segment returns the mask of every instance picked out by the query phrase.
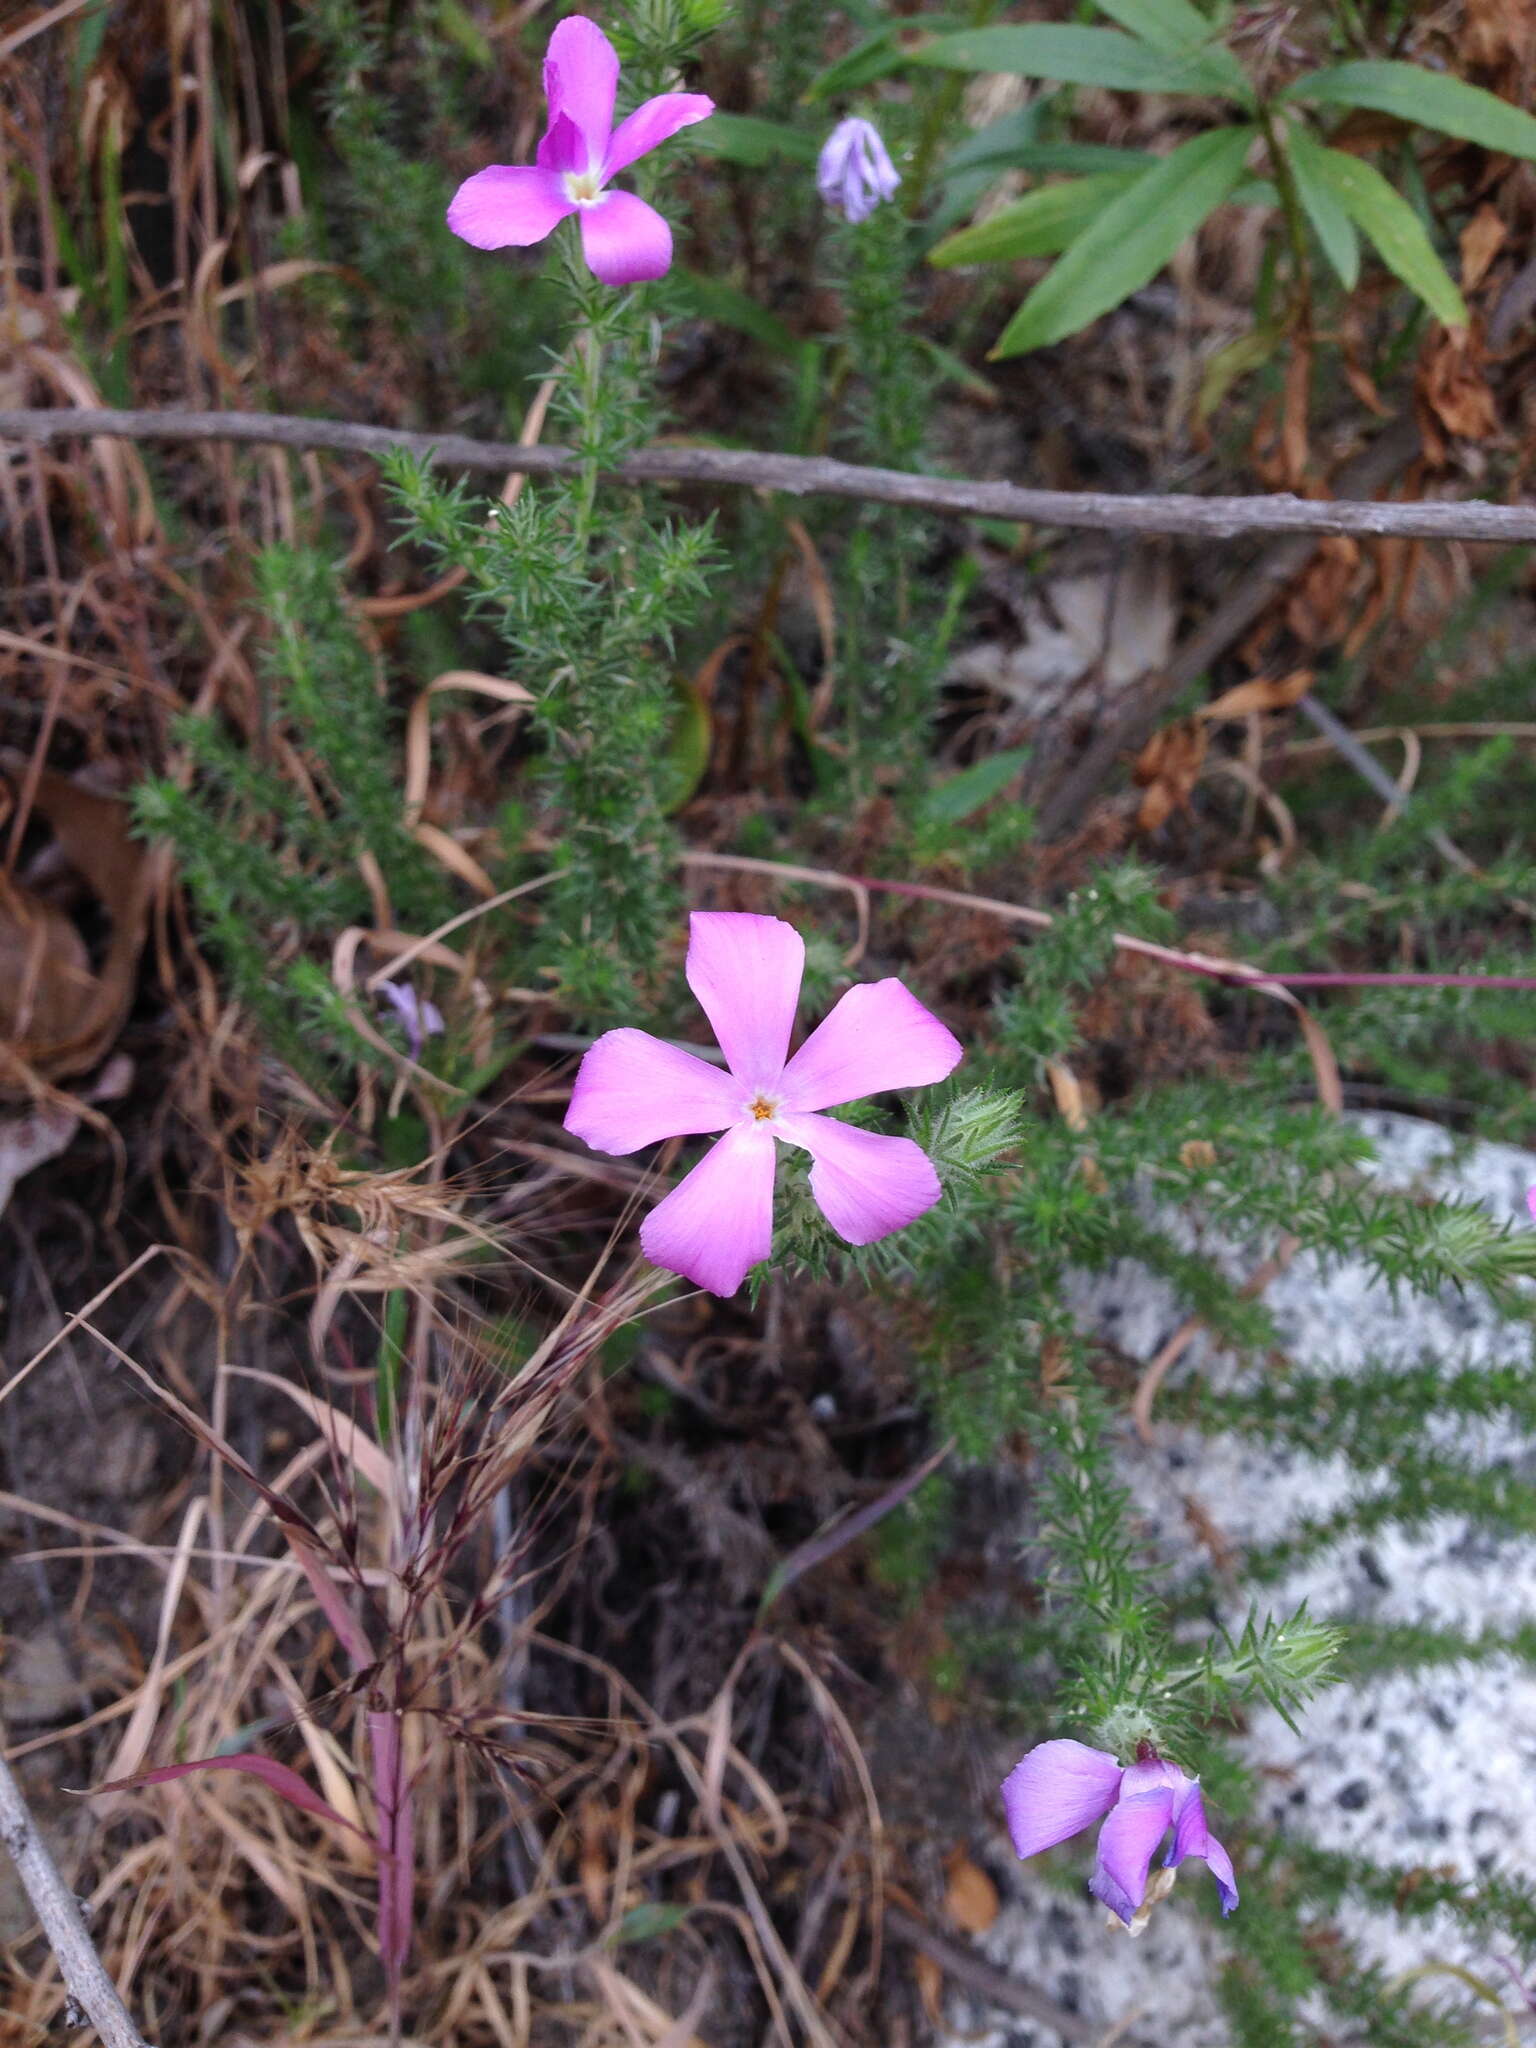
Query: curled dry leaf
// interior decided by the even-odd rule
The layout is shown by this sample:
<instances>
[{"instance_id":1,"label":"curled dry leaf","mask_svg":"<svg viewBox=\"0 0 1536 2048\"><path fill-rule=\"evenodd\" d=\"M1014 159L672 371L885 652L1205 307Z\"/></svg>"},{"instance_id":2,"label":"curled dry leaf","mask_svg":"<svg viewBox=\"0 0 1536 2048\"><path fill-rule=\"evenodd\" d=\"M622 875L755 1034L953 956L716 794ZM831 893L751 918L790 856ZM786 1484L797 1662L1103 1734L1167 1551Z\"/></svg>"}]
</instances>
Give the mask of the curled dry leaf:
<instances>
[{"instance_id":1,"label":"curled dry leaf","mask_svg":"<svg viewBox=\"0 0 1536 2048\"><path fill-rule=\"evenodd\" d=\"M1426 451L1434 462L1444 461L1446 435L1477 441L1485 440L1494 433L1499 422L1496 401L1483 369L1485 351L1477 329L1439 329L1422 362L1418 382L1419 411L1425 429Z\"/></svg>"},{"instance_id":2,"label":"curled dry leaf","mask_svg":"<svg viewBox=\"0 0 1536 2048\"><path fill-rule=\"evenodd\" d=\"M963 1847L956 1847L945 1860L946 1879L945 1907L950 1920L965 1932L975 1935L985 1933L996 1919L1000 1906L997 1888L990 1876L970 1858Z\"/></svg>"},{"instance_id":3,"label":"curled dry leaf","mask_svg":"<svg viewBox=\"0 0 1536 2048\"><path fill-rule=\"evenodd\" d=\"M1253 714L1287 708L1297 703L1313 684L1314 672L1310 669L1299 669L1279 678L1257 677L1229 689L1198 712L1200 718L1213 722L1241 720Z\"/></svg>"},{"instance_id":4,"label":"curled dry leaf","mask_svg":"<svg viewBox=\"0 0 1536 2048\"><path fill-rule=\"evenodd\" d=\"M43 770L32 792L32 809L52 830L57 863L74 871L94 895L111 924L104 952L94 965L83 933L72 917L33 888L0 877L0 1051L10 1055L11 1074L0 1077L0 1090L15 1085L17 1065L48 1081L78 1075L98 1065L111 1046L129 1009L153 893L165 869L165 855L148 850L132 838L126 806L118 799L85 788L63 776ZM0 755L0 769L20 785L28 768L23 756Z\"/></svg>"},{"instance_id":5,"label":"curled dry leaf","mask_svg":"<svg viewBox=\"0 0 1536 2048\"><path fill-rule=\"evenodd\" d=\"M1463 294L1473 292L1483 281L1506 239L1508 229L1495 206L1485 202L1465 225L1459 239Z\"/></svg>"},{"instance_id":6,"label":"curled dry leaf","mask_svg":"<svg viewBox=\"0 0 1536 2048\"><path fill-rule=\"evenodd\" d=\"M40 1103L14 1118L0 1119L0 1212L4 1211L17 1182L35 1167L57 1156L69 1145L78 1127L79 1117L61 1103ZM6 970L0 963L0 976Z\"/></svg>"},{"instance_id":7,"label":"curled dry leaf","mask_svg":"<svg viewBox=\"0 0 1536 2048\"><path fill-rule=\"evenodd\" d=\"M1134 780L1145 792L1138 812L1137 829L1154 832L1177 810L1186 808L1204 762L1207 742L1206 730L1198 719L1184 719L1154 732L1135 763Z\"/></svg>"}]
</instances>

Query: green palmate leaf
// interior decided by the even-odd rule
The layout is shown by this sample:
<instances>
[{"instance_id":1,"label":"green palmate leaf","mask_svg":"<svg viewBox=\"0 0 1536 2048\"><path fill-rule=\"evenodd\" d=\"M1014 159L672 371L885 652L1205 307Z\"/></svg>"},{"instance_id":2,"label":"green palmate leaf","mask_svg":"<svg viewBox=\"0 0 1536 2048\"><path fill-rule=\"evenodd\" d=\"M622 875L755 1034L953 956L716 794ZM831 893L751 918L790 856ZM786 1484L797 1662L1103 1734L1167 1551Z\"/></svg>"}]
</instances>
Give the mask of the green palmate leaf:
<instances>
[{"instance_id":1,"label":"green palmate leaf","mask_svg":"<svg viewBox=\"0 0 1536 2048\"><path fill-rule=\"evenodd\" d=\"M1112 201L1123 194L1147 173L1116 171L1042 187L998 210L995 214L946 238L931 252L929 260L938 267L1057 254L1069 247Z\"/></svg>"},{"instance_id":2,"label":"green palmate leaf","mask_svg":"<svg viewBox=\"0 0 1536 2048\"><path fill-rule=\"evenodd\" d=\"M1374 246L1386 264L1446 325L1465 325L1469 316L1459 291L1439 259L1419 218L1375 167L1343 152L1317 145L1311 164L1317 178Z\"/></svg>"},{"instance_id":3,"label":"green palmate leaf","mask_svg":"<svg viewBox=\"0 0 1536 2048\"><path fill-rule=\"evenodd\" d=\"M1215 24L1192 0L1097 0L1100 11L1152 48L1166 55L1178 56L1201 51L1227 78L1224 90L1242 101L1251 99L1249 81L1240 63L1224 45L1213 43Z\"/></svg>"},{"instance_id":4,"label":"green palmate leaf","mask_svg":"<svg viewBox=\"0 0 1536 2048\"><path fill-rule=\"evenodd\" d=\"M1321 147L1306 130L1296 126L1290 130L1286 146L1298 196L1327 259L1347 291L1353 289L1359 278L1359 244L1353 221L1320 170Z\"/></svg>"},{"instance_id":5,"label":"green palmate leaf","mask_svg":"<svg viewBox=\"0 0 1536 2048\"><path fill-rule=\"evenodd\" d=\"M1487 150L1536 159L1536 118L1492 93L1454 77L1401 61L1382 60L1354 62L1303 75L1284 90L1285 99L1349 106L1387 113L1409 122L1481 144Z\"/></svg>"},{"instance_id":6,"label":"green palmate leaf","mask_svg":"<svg viewBox=\"0 0 1536 2048\"><path fill-rule=\"evenodd\" d=\"M1033 24L987 27L941 36L912 53L913 61L939 68L971 72L1004 72L1068 83L1095 85L1121 90L1212 94L1229 98L1247 98L1246 82L1237 74L1244 90L1234 90L1231 64L1220 61L1231 53L1199 50L1167 54L1116 30L1069 25Z\"/></svg>"},{"instance_id":7,"label":"green palmate leaf","mask_svg":"<svg viewBox=\"0 0 1536 2048\"><path fill-rule=\"evenodd\" d=\"M1012 318L992 352L994 357L1017 354L1049 344L1079 330L1147 283L1185 240L1239 183L1256 130L1244 126L1217 130L1189 140L1109 200Z\"/></svg>"},{"instance_id":8,"label":"green palmate leaf","mask_svg":"<svg viewBox=\"0 0 1536 2048\"><path fill-rule=\"evenodd\" d=\"M819 147L816 139L784 124L748 116L717 112L691 130L690 141L703 153L751 168L761 168L778 158L809 164L816 162Z\"/></svg>"}]
</instances>

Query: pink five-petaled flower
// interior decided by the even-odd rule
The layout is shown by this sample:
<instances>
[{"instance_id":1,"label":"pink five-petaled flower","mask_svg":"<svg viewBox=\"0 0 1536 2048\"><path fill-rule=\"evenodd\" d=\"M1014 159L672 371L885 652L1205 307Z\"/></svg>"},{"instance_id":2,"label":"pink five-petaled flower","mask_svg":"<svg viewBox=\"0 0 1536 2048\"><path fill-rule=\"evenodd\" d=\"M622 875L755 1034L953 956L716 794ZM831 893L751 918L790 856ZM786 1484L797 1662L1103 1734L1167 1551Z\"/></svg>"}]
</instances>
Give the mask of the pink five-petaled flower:
<instances>
[{"instance_id":1,"label":"pink five-petaled flower","mask_svg":"<svg viewBox=\"0 0 1536 2048\"><path fill-rule=\"evenodd\" d=\"M1017 1855L1027 1858L1059 1844L1102 1819L1090 1891L1134 1933L1145 1923L1142 1909L1171 1887L1173 1868L1191 1855L1205 1860L1217 1884L1224 1916L1239 1903L1232 1864L1226 1850L1208 1830L1200 1785L1175 1766L1153 1756L1123 1768L1113 1755L1070 1740L1053 1740L1031 1749L1002 1784L1002 1799ZM1172 1837L1163 1860L1164 1876L1148 1882L1152 1857L1171 1829Z\"/></svg>"},{"instance_id":2,"label":"pink five-petaled flower","mask_svg":"<svg viewBox=\"0 0 1536 2048\"><path fill-rule=\"evenodd\" d=\"M666 221L636 194L607 188L612 177L682 128L707 118L715 109L710 97L670 92L647 100L614 129L613 116L620 60L598 25L578 14L559 22L551 37L543 69L549 121L533 167L493 165L464 181L450 204L446 220L451 231L480 250L528 246L543 240L563 218L579 213L583 252L589 267L603 283L616 287L663 276L672 262L672 236Z\"/></svg>"},{"instance_id":3,"label":"pink five-petaled flower","mask_svg":"<svg viewBox=\"0 0 1536 2048\"><path fill-rule=\"evenodd\" d=\"M874 1093L936 1083L962 1058L962 1047L950 1031L894 978L850 988L791 1058L787 1057L805 960L800 934L778 918L742 913L692 913L686 975L727 1059L724 1070L636 1028L604 1033L583 1056L564 1126L598 1150L623 1155L667 1137L724 1132L705 1158L645 1217L641 1243L651 1261L722 1297L736 1292L749 1268L770 1253L776 1139L802 1147L811 1155L810 1191L832 1227L850 1244L866 1245L910 1223L940 1199L941 1185L929 1157L910 1139L872 1134L816 1113Z\"/></svg>"}]
</instances>

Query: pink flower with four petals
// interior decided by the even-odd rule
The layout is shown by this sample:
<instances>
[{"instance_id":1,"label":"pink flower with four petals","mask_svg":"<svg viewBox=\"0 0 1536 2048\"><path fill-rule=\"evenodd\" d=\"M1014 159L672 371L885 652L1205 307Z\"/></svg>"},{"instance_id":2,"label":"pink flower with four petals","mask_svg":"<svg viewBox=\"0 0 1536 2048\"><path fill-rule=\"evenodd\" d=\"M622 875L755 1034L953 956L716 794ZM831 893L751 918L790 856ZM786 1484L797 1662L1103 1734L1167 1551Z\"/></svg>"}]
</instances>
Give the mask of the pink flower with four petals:
<instances>
[{"instance_id":1,"label":"pink flower with four petals","mask_svg":"<svg viewBox=\"0 0 1536 2048\"><path fill-rule=\"evenodd\" d=\"M817 1112L875 1093L936 1083L962 1058L962 1047L950 1031L895 978L852 987L791 1058L788 1050L804 967L804 943L783 920L751 914L698 912L691 916L686 975L727 1059L723 1070L640 1029L620 1028L602 1035L583 1056L564 1126L598 1150L622 1155L670 1137L721 1132L718 1144L644 1220L640 1242L651 1261L720 1296L730 1296L771 1249L775 1140L802 1147L812 1156L811 1193L832 1227L851 1245L868 1244L911 1222L938 1201L942 1188L932 1162L913 1140L864 1132Z\"/></svg>"},{"instance_id":2,"label":"pink flower with four petals","mask_svg":"<svg viewBox=\"0 0 1536 2048\"><path fill-rule=\"evenodd\" d=\"M1205 1860L1216 1881L1224 1915L1239 1903L1232 1862L1222 1844L1208 1830L1200 1784L1175 1766L1152 1755L1123 1768L1113 1755L1071 1740L1053 1740L1032 1748L1004 1781L1002 1796L1013 1845L1023 1859L1064 1842L1097 1821L1102 1821L1090 1891L1134 1933L1144 1924L1146 1908L1171 1889L1174 1868L1190 1855ZM1152 1857L1172 1829L1160 1874L1149 1879Z\"/></svg>"},{"instance_id":3,"label":"pink flower with four petals","mask_svg":"<svg viewBox=\"0 0 1536 2048\"><path fill-rule=\"evenodd\" d=\"M663 217L633 193L607 189L613 176L680 130L713 114L714 102L705 95L671 92L649 99L615 128L612 124L620 61L606 35L587 17L572 15L559 23L551 36L543 71L549 118L534 167L493 165L464 181L449 206L448 228L478 249L521 247L541 242L563 218L579 213L584 259L603 284L618 286L661 277L672 263L672 232Z\"/></svg>"}]
</instances>

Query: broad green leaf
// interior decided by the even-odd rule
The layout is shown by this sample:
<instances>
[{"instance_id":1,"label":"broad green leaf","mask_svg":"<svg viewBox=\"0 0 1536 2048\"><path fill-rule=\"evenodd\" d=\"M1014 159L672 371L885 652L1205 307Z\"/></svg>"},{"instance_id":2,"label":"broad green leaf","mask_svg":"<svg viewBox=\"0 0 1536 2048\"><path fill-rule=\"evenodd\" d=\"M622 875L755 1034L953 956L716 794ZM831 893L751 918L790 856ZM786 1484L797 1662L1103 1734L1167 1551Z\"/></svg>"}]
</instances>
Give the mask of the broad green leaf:
<instances>
[{"instance_id":1,"label":"broad green leaf","mask_svg":"<svg viewBox=\"0 0 1536 2048\"><path fill-rule=\"evenodd\" d=\"M1437 318L1447 325L1467 325L1467 310L1458 289L1440 261L1419 218L1381 173L1363 160L1334 149L1317 146L1314 161L1318 177L1354 223L1374 245L1388 267L1426 303Z\"/></svg>"},{"instance_id":2,"label":"broad green leaf","mask_svg":"<svg viewBox=\"0 0 1536 2048\"><path fill-rule=\"evenodd\" d=\"M1070 25L1033 23L987 27L941 36L912 53L913 61L938 68L972 72L1000 72L1130 91L1210 94L1235 98L1230 72L1205 49L1176 54L1163 53L1117 30Z\"/></svg>"},{"instance_id":3,"label":"broad green leaf","mask_svg":"<svg viewBox=\"0 0 1536 2048\"><path fill-rule=\"evenodd\" d=\"M1247 125L1212 131L1189 140L1144 173L1106 205L1019 308L990 354L994 357L1014 355L1058 341L1113 308L1155 276L1180 245L1237 186L1256 131Z\"/></svg>"},{"instance_id":4,"label":"broad green leaf","mask_svg":"<svg viewBox=\"0 0 1536 2048\"><path fill-rule=\"evenodd\" d=\"M962 822L1002 792L1015 778L1030 758L1031 748L1022 747L1002 751L978 761L927 791L919 803L917 813L920 822L926 824L952 824Z\"/></svg>"},{"instance_id":5,"label":"broad green leaf","mask_svg":"<svg viewBox=\"0 0 1536 2048\"><path fill-rule=\"evenodd\" d=\"M1015 117L1008 117L969 139L954 151L943 167L945 177L980 168L1079 173L1147 168L1156 160L1151 152L1114 146L1057 141L1035 141L1013 131Z\"/></svg>"},{"instance_id":6,"label":"broad green leaf","mask_svg":"<svg viewBox=\"0 0 1536 2048\"><path fill-rule=\"evenodd\" d=\"M1349 215L1319 169L1320 146L1304 128L1291 127L1285 144L1298 196L1325 255L1346 290L1352 290L1359 279L1359 245L1355 228Z\"/></svg>"},{"instance_id":7,"label":"broad green leaf","mask_svg":"<svg viewBox=\"0 0 1536 2048\"><path fill-rule=\"evenodd\" d=\"M1399 60L1358 61L1303 75L1286 88L1282 98L1368 109L1478 143L1489 151L1536 159L1536 118L1498 96L1457 78Z\"/></svg>"},{"instance_id":8,"label":"broad green leaf","mask_svg":"<svg viewBox=\"0 0 1536 2048\"><path fill-rule=\"evenodd\" d=\"M1035 143L1038 138L1042 109L1049 104L1048 97L1040 96L1025 107L998 119L970 134L950 152L943 165L943 174L947 177L993 164L1011 164L1017 151Z\"/></svg>"},{"instance_id":9,"label":"broad green leaf","mask_svg":"<svg viewBox=\"0 0 1536 2048\"><path fill-rule=\"evenodd\" d=\"M950 28L954 17L945 15L911 16L888 23L813 79L803 95L808 100L824 99L857 90L900 69L913 54L901 39L917 31L929 30L938 36Z\"/></svg>"},{"instance_id":10,"label":"broad green leaf","mask_svg":"<svg viewBox=\"0 0 1536 2048\"><path fill-rule=\"evenodd\" d=\"M695 318L712 321L746 335L778 355L795 356L802 345L779 318L754 299L723 280L690 270L673 270L670 284L674 295Z\"/></svg>"},{"instance_id":11,"label":"broad green leaf","mask_svg":"<svg viewBox=\"0 0 1536 2048\"><path fill-rule=\"evenodd\" d=\"M1198 47L1214 35L1213 21L1189 0L1095 0L1100 11L1108 15L1122 27L1154 47L1172 54Z\"/></svg>"},{"instance_id":12,"label":"broad green leaf","mask_svg":"<svg viewBox=\"0 0 1536 2048\"><path fill-rule=\"evenodd\" d=\"M1098 8L1147 45L1163 54L1177 57L1201 50L1210 63L1225 75L1224 93L1240 101L1251 102L1252 92L1246 72L1231 51L1214 40L1216 24L1189 0L1097 0Z\"/></svg>"},{"instance_id":13,"label":"broad green leaf","mask_svg":"<svg viewBox=\"0 0 1536 2048\"><path fill-rule=\"evenodd\" d=\"M690 138L695 147L709 155L752 168L761 168L778 158L814 165L820 149L816 138L788 126L754 117L718 112L692 128Z\"/></svg>"},{"instance_id":14,"label":"broad green leaf","mask_svg":"<svg viewBox=\"0 0 1536 2048\"><path fill-rule=\"evenodd\" d=\"M1058 254L1069 247L1110 202L1122 194L1146 173L1117 171L1042 187L999 209L995 214L944 239L930 254L929 261L939 267Z\"/></svg>"}]
</instances>

